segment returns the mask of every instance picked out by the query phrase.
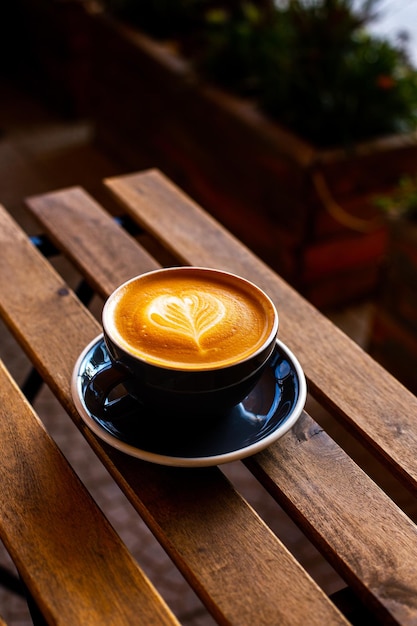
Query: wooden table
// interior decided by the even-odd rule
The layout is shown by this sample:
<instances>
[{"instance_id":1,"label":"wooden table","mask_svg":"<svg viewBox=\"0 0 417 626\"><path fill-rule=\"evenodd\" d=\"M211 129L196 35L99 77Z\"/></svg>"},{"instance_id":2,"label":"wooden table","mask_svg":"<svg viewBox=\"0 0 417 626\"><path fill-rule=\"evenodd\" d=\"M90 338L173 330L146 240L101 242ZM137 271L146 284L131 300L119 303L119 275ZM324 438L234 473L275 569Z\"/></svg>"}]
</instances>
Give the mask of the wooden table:
<instances>
[{"instance_id":1,"label":"wooden table","mask_svg":"<svg viewBox=\"0 0 417 626\"><path fill-rule=\"evenodd\" d=\"M297 523L346 581L348 604L327 596L226 478L221 467L179 468L150 463L123 453L94 435L76 410L71 393L71 378L78 355L101 332L99 323L3 208L0 213L0 314L37 369L110 473L218 622L238 626L300 624L318 625L347 624L357 608L367 624L417 624L417 539L415 498L417 491L417 399L330 322L157 170L105 180L122 209L147 235L133 237L79 187L30 198L26 203L51 242L70 260L95 292L106 298L119 283L139 273L159 267L161 262L212 266L238 273L263 287L275 301L280 314L279 337L299 359L308 380L311 412L320 416L320 424L305 411L293 428L273 445L244 461L257 479ZM48 623L83 626L102 624L174 624L177 620L142 571L57 448L5 368L0 367L0 534L26 585Z\"/></svg>"}]
</instances>

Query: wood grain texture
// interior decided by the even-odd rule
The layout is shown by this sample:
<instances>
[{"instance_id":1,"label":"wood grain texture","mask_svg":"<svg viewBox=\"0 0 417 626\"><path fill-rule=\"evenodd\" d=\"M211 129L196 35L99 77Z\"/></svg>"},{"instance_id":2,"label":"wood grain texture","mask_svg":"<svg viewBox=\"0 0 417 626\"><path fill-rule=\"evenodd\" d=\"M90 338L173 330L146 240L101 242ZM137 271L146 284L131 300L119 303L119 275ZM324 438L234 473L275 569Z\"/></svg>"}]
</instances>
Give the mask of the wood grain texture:
<instances>
[{"instance_id":1,"label":"wood grain texture","mask_svg":"<svg viewBox=\"0 0 417 626\"><path fill-rule=\"evenodd\" d=\"M62 290L62 283L50 266L28 242L5 212L0 214L0 242L6 254L0 263L0 310L29 355L34 358L45 379L82 431L90 444L147 522L152 530L218 621L222 624L251 625L255 623L269 625L275 621L284 625L305 624L305 605L311 613L310 624L346 624L344 618L257 515L233 490L221 472L215 468L193 472L179 472L133 459L99 442L84 425L71 400L70 379L75 359L89 340L99 332L99 326L66 287L65 297L56 297L57 291ZM6 288L6 277L12 272L13 295ZM188 504L181 506L183 495L188 492ZM84 232L80 223L77 237L82 237ZM27 314L28 302L33 313ZM12 271L15 264L22 269ZM43 330L49 326L49 335ZM233 516L228 512L229 502Z\"/></svg>"},{"instance_id":2,"label":"wood grain texture","mask_svg":"<svg viewBox=\"0 0 417 626\"><path fill-rule=\"evenodd\" d=\"M305 414L299 426L263 454L253 458L247 463L285 507L369 605L373 607L382 619L387 619L390 611L400 623L412 623L416 613L415 596L416 528L389 499L311 419ZM179 541L178 535L182 530L178 510L171 511L172 494L176 494L176 507L184 506L184 515L190 515L189 501L181 503L184 490L192 478L192 472L179 472L182 476L180 492L172 483L173 470L162 470L157 474L145 463L138 478L130 462L116 452L108 452L124 475L126 491L133 490L132 499L140 492L139 510L151 527L159 529L164 511L169 512L163 522L162 543L167 533L173 543ZM171 250L192 250L196 255L201 247L207 255L202 242L216 242L217 225L209 219L208 228L204 228L205 216L195 206L187 213L187 199L179 195L162 180L157 180L155 184L158 200L148 204L154 212L153 232L158 236L159 226L164 233L163 219L158 220L158 214L173 211L169 216ZM71 240L60 228L59 244L69 253L79 254L72 249ZM158 483L158 496L143 492L142 485L145 475L147 484ZM202 527L199 545L204 547L204 554L210 554L209 538ZM202 584L191 570L189 556L182 565L196 586ZM364 512L367 521L358 527L351 513L356 510ZM199 497L194 515L209 519L209 511L205 511ZM40 207L41 201L35 208L37 215L45 219L46 213ZM202 219L201 231L193 228L194 220ZM185 222L177 226L183 218L188 225L188 234L184 232ZM384 532L379 532L380 520L384 520ZM119 249L119 262L123 263L123 250ZM230 236L220 229L220 238ZM393 537L384 547L385 536ZM232 237L229 244L236 248L237 244ZM163 511L159 510L162 497L164 502ZM169 483L168 495L162 495ZM186 254L182 261L192 261ZM338 337L339 333L334 327L329 325ZM141 193L142 197L147 198L147 193ZM175 211L180 216L175 220Z\"/></svg>"},{"instance_id":3,"label":"wood grain texture","mask_svg":"<svg viewBox=\"0 0 417 626\"><path fill-rule=\"evenodd\" d=\"M0 437L1 443L0 466L0 535L21 576L48 622L68 626L107 624L132 625L140 617L141 623L152 625L179 624L157 592L139 568L108 522L82 485L0 362Z\"/></svg>"},{"instance_id":4,"label":"wood grain texture","mask_svg":"<svg viewBox=\"0 0 417 626\"><path fill-rule=\"evenodd\" d=\"M281 440L263 452L247 460L247 465L297 522L302 525L315 543L364 601L374 608L382 622L389 623L389 616L394 616L399 623L413 624L417 615L417 527L327 435L308 415L304 414L291 431Z\"/></svg>"},{"instance_id":5,"label":"wood grain texture","mask_svg":"<svg viewBox=\"0 0 417 626\"><path fill-rule=\"evenodd\" d=\"M59 372L59 382L57 388L58 397L62 400L61 387L67 391L71 377L73 366L82 348L98 334L99 327L91 314L86 311L60 275L53 270L51 266L34 247L1 206L0 247L2 251L0 259L0 311L4 320L28 354L35 366L48 382L51 377L51 372ZM79 323L79 315L83 316L83 322ZM62 358L63 352L67 358Z\"/></svg>"},{"instance_id":6,"label":"wood grain texture","mask_svg":"<svg viewBox=\"0 0 417 626\"><path fill-rule=\"evenodd\" d=\"M316 593L308 580L300 586L301 567L295 566L292 555L279 544L273 534L266 531L265 525L256 514L249 515L237 493L227 481L219 479L219 470L215 468L196 469L162 468L155 469L151 464L141 463L140 471L123 455L116 460L131 489L140 494L141 501L140 512L162 543L171 545L175 551L174 558L208 607L212 606L212 613L219 623L248 624L305 624L306 615L310 624L332 623L339 619L325 604L318 608ZM226 616L213 606L213 599L221 595L221 607L232 603ZM110 452L112 458L116 458L116 452ZM143 490L143 483L149 486L147 490Z\"/></svg>"},{"instance_id":7,"label":"wood grain texture","mask_svg":"<svg viewBox=\"0 0 417 626\"><path fill-rule=\"evenodd\" d=\"M396 473L413 492L417 494L417 430L414 425L417 411L417 397L410 393L392 376L278 276L272 270L158 171L149 171L106 180L107 184L129 214L187 264L213 266L237 273L251 280L266 290L276 304L280 317L279 337L297 354L308 380L310 392L336 415L373 453Z\"/></svg>"},{"instance_id":8,"label":"wood grain texture","mask_svg":"<svg viewBox=\"0 0 417 626\"><path fill-rule=\"evenodd\" d=\"M108 218L108 216L94 200L79 187L33 197L27 200L32 212L42 224L50 240L58 246L62 234L72 242L71 258L76 267L82 267L83 274L92 286L99 292L105 295L114 289L115 282L121 283L139 273L156 269L158 266L154 259L142 248L136 245L135 240L124 231L122 227ZM107 263L109 258L113 259L112 264ZM118 254L123 248L123 255ZM132 267L136 268L132 275ZM82 223L82 233L79 231Z\"/></svg>"}]
</instances>

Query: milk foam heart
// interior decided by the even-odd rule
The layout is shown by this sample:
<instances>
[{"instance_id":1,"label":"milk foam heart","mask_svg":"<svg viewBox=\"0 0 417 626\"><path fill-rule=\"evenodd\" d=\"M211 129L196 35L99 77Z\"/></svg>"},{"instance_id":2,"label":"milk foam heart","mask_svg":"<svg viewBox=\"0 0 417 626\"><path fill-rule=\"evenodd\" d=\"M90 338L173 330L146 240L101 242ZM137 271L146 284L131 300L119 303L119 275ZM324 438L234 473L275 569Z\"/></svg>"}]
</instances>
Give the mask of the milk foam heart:
<instances>
[{"instance_id":1,"label":"milk foam heart","mask_svg":"<svg viewBox=\"0 0 417 626\"><path fill-rule=\"evenodd\" d=\"M252 355L264 345L277 330L277 320L275 308L264 292L251 283L231 274L198 268L169 268L171 270L151 272L128 282L110 298L106 306L106 324L111 335L120 346L135 357L162 367L198 370L222 368L241 361Z\"/></svg>"},{"instance_id":2,"label":"milk foam heart","mask_svg":"<svg viewBox=\"0 0 417 626\"><path fill-rule=\"evenodd\" d=\"M194 293L194 291L184 292L180 296L174 295L162 295L155 298L148 307L147 314L149 322L159 327L161 330L180 334L194 342L197 348L201 349L200 340L204 334L214 331L217 325L221 323L226 314L226 308L221 299L207 292Z\"/></svg>"}]
</instances>

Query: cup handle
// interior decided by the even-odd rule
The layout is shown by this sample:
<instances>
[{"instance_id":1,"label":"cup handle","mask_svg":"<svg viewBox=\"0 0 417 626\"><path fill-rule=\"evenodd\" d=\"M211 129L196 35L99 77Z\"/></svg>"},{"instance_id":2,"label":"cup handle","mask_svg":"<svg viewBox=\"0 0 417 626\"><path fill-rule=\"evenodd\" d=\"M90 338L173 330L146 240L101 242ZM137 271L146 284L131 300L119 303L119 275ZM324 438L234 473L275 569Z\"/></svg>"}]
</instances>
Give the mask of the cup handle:
<instances>
[{"instance_id":1,"label":"cup handle","mask_svg":"<svg viewBox=\"0 0 417 626\"><path fill-rule=\"evenodd\" d=\"M119 385L121 385L130 377L128 372L121 369L115 368L111 363L94 375L88 383L86 387L84 396L86 405L91 412L98 418L108 419L113 415L124 413L130 409L135 401L128 393L116 397L110 400L109 397L112 391Z\"/></svg>"}]
</instances>

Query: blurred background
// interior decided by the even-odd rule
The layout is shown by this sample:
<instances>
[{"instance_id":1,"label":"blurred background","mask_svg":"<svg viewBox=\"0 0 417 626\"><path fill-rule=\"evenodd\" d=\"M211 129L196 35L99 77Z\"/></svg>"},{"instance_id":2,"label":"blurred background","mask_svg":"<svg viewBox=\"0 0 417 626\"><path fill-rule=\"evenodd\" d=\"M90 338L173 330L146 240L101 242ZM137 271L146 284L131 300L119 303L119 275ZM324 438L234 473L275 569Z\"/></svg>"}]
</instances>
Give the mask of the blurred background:
<instances>
[{"instance_id":1,"label":"blurred background","mask_svg":"<svg viewBox=\"0 0 417 626\"><path fill-rule=\"evenodd\" d=\"M416 394L417 388L417 0L312 0L285 2L227 0L147 0L13 0L0 8L0 201L31 236L39 231L25 210L24 197L64 187L80 184L112 212L119 211L101 184L102 178L157 166L249 246ZM186 583L178 575L145 527L138 523L123 495L117 491L48 390L43 390L35 404L45 424L137 558L185 625L195 626L213 623ZM278 515L266 496L254 502L250 475L234 464L226 470L253 505L257 507L329 594L342 585L335 573L284 515ZM1 327L0 356L21 385L31 366L6 329ZM31 624L24 601L4 585L0 587L0 612L12 626ZM75 287L78 277L63 259L55 259L57 267ZM4 549L0 551L0 565L13 575L14 567ZM98 316L102 302L95 302Z\"/></svg>"}]
</instances>

